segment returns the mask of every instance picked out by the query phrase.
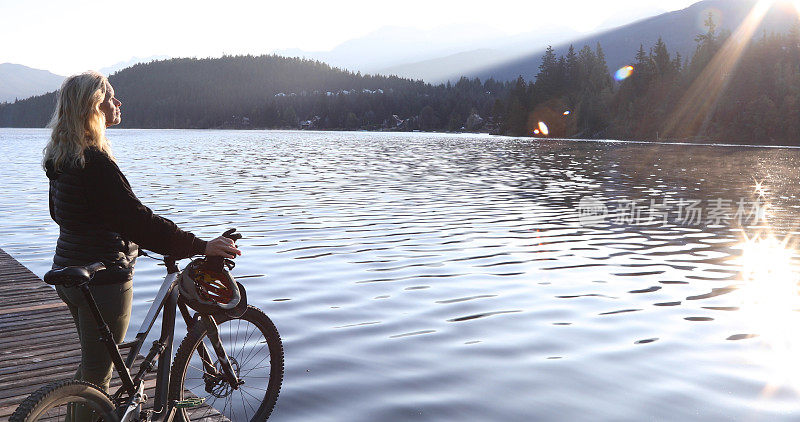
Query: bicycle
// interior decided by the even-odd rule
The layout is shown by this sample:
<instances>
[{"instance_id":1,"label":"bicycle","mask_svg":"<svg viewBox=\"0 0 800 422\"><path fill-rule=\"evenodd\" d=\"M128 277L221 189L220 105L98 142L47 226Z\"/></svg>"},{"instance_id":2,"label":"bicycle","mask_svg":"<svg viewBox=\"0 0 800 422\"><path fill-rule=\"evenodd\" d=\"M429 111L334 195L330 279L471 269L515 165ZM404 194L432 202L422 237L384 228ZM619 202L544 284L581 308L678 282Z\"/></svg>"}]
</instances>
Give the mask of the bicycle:
<instances>
[{"instance_id":1,"label":"bicycle","mask_svg":"<svg viewBox=\"0 0 800 422\"><path fill-rule=\"evenodd\" d=\"M102 263L52 270L43 277L46 283L75 285L82 291L100 331L102 341L109 353L122 384L112 396L89 382L73 380L55 382L39 389L22 402L10 418L10 422L26 422L64 419L76 402L88 407L96 420L107 422L190 421L204 418L218 400L223 399L222 415L233 422L266 420L274 409L282 382L284 366L283 346L278 332L271 320L260 309L246 304L246 294L242 285L238 284L244 305L230 311L213 314L196 313L192 316L177 287L180 272L175 258L164 256L167 274L134 340L117 344L99 312L88 284L96 272L106 268ZM135 375L131 376L134 363L158 315L163 310L160 338L154 342ZM147 398L144 385L145 373L152 372L156 358L158 362L153 410L142 410ZM174 361L170 363L176 318L178 309L186 323L188 333L176 351ZM186 390L203 387L206 397L188 396ZM206 415L197 415L192 412L204 403L209 404ZM237 240L242 237L231 228L222 235ZM123 348L130 350L124 363L120 352ZM226 260L231 269L234 262Z\"/></svg>"}]
</instances>

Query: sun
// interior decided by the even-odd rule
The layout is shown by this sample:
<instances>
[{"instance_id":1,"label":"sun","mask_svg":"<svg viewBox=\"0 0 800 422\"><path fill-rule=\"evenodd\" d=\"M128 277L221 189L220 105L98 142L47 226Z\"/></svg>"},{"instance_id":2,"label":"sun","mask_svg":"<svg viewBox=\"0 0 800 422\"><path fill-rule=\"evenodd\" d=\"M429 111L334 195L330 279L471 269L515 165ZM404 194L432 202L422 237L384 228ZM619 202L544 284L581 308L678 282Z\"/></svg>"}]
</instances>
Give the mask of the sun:
<instances>
[{"instance_id":1,"label":"sun","mask_svg":"<svg viewBox=\"0 0 800 422\"><path fill-rule=\"evenodd\" d=\"M766 397L784 385L792 386L800 392L800 361L796 358L800 352L800 336L794 328L799 323L800 295L797 290L800 277L796 264L797 252L788 235L781 239L771 233L760 233L751 238L747 238L738 246L742 251L739 261L742 283L737 293L741 299L740 314L748 331L759 334L758 341L764 347L757 350L753 348L753 360L766 362L771 374L762 392Z\"/></svg>"},{"instance_id":2,"label":"sun","mask_svg":"<svg viewBox=\"0 0 800 422\"><path fill-rule=\"evenodd\" d=\"M761 7L770 8L775 4L779 4L783 6L788 6L789 9L793 7L798 14L799 19L800 17L800 0L761 0L759 3Z\"/></svg>"},{"instance_id":3,"label":"sun","mask_svg":"<svg viewBox=\"0 0 800 422\"><path fill-rule=\"evenodd\" d=\"M764 182L756 181L754 186L755 190L754 193L758 194L759 199L760 198L765 197L767 194L767 190L763 183Z\"/></svg>"}]
</instances>

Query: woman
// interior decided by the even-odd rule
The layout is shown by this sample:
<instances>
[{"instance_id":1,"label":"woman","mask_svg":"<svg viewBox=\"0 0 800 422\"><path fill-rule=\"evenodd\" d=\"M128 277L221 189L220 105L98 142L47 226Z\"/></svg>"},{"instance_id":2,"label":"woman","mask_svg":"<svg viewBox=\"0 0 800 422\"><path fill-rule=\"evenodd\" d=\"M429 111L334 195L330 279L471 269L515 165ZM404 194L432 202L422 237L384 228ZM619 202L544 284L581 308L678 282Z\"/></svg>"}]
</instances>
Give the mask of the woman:
<instances>
[{"instance_id":1,"label":"woman","mask_svg":"<svg viewBox=\"0 0 800 422\"><path fill-rule=\"evenodd\" d=\"M132 276L139 247L175 257L186 257L199 254L232 258L241 254L232 240L222 237L207 242L179 228L171 221L156 215L138 200L125 177L118 168L105 135L105 128L121 122L120 101L115 97L113 88L105 77L96 72L88 72L66 78L58 95L58 103L51 123L52 135L44 151L43 165L50 182L49 200L51 216L60 228L53 269L102 261L108 268L96 274L90 286L102 315L119 344L124 338L130 318L132 294ZM112 373L112 362L101 342L99 332L78 287L57 286L57 292L70 310L78 330L82 352L81 362L75 377L90 382L107 390ZM84 409L78 409L73 420L89 420Z\"/></svg>"}]
</instances>

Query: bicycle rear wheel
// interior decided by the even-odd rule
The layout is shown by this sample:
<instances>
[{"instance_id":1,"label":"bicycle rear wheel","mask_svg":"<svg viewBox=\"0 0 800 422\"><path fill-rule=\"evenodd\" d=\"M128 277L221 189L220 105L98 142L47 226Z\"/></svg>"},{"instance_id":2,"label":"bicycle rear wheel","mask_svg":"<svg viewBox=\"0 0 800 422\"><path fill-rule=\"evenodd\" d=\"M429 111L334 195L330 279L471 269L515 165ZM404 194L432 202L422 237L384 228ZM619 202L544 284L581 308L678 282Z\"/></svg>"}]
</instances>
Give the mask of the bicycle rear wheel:
<instances>
[{"instance_id":1,"label":"bicycle rear wheel","mask_svg":"<svg viewBox=\"0 0 800 422\"><path fill-rule=\"evenodd\" d=\"M283 348L279 334L271 320L258 308L250 306L240 318L216 316L220 340L235 372L244 384L234 389L220 376L209 375L204 369L204 363L221 371L219 362L210 341L204 324L196 324L179 346L172 369L169 392L171 400L180 401L186 399L185 390L189 390L232 421L240 422L249 421L254 422L267 420L275 405L282 382L284 366ZM189 421L202 419L213 412L210 407L190 409L177 409L177 420ZM203 343L211 361L204 361L197 349Z\"/></svg>"},{"instance_id":2,"label":"bicycle rear wheel","mask_svg":"<svg viewBox=\"0 0 800 422\"><path fill-rule=\"evenodd\" d=\"M79 403L88 408L95 421L116 422L118 418L114 412L115 407L108 395L98 387L88 382L73 380L68 380L47 385L39 389L23 401L9 419L10 422L57 421L66 421L71 410L70 403Z\"/></svg>"}]
</instances>

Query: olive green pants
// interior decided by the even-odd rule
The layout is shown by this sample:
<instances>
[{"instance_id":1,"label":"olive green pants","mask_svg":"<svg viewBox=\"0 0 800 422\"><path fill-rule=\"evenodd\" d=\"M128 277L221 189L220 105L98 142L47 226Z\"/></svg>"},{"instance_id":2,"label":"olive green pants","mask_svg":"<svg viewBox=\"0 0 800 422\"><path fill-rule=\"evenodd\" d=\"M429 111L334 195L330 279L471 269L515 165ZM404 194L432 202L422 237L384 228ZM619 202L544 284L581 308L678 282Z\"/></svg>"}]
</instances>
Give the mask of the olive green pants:
<instances>
[{"instance_id":1,"label":"olive green pants","mask_svg":"<svg viewBox=\"0 0 800 422\"><path fill-rule=\"evenodd\" d=\"M78 287L57 286L56 290L61 299L67 304L77 327L81 348L81 361L74 378L92 383L107 391L113 370L113 363L106 347L101 341L97 322L92 315L83 293ZM103 318L110 329L117 344L123 341L129 324L132 302L132 281L122 283L90 286L91 291ZM72 417L67 417L67 422L87 422L93 419L82 405L76 405L72 411Z\"/></svg>"}]
</instances>

